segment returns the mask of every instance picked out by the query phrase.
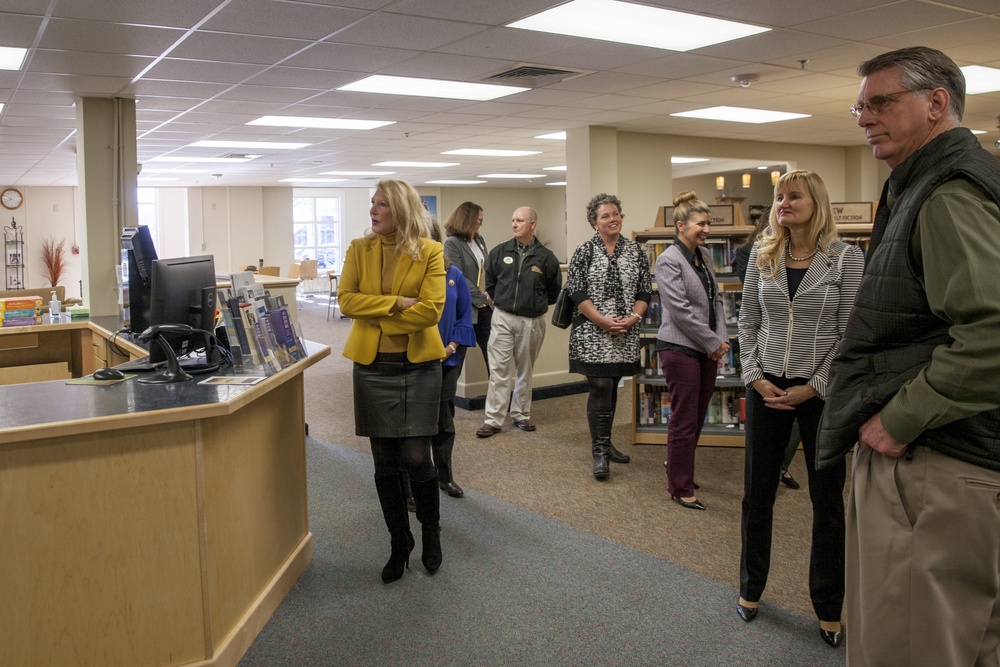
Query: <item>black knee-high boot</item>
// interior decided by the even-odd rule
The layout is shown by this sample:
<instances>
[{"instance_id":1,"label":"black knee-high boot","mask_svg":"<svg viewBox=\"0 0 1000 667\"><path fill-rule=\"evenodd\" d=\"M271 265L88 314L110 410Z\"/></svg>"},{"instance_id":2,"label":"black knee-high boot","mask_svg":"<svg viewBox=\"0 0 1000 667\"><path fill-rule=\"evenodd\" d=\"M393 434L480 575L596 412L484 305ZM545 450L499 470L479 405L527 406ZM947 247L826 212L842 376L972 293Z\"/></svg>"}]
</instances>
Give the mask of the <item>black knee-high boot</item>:
<instances>
[{"instance_id":1,"label":"black knee-high boot","mask_svg":"<svg viewBox=\"0 0 1000 667\"><path fill-rule=\"evenodd\" d=\"M391 554L389 560L384 567L381 575L383 582L387 583L398 580L404 574L404 567L408 567L409 556L415 544L410 528L402 486L402 481L399 474L383 476L375 475L375 483L385 522L391 537Z\"/></svg>"},{"instance_id":2,"label":"black knee-high boot","mask_svg":"<svg viewBox=\"0 0 1000 667\"><path fill-rule=\"evenodd\" d=\"M463 497L464 491L453 481L452 454L455 438L455 433L440 433L432 439L432 447L434 464L438 471L438 480L440 489L452 497Z\"/></svg>"},{"instance_id":3,"label":"black knee-high boot","mask_svg":"<svg viewBox=\"0 0 1000 667\"><path fill-rule=\"evenodd\" d=\"M600 480L607 479L610 475L609 459L610 455L610 441L612 421L612 414L608 412L588 412L587 416L592 438L592 452L594 460L593 469L593 474L595 478Z\"/></svg>"},{"instance_id":4,"label":"black knee-high boot","mask_svg":"<svg viewBox=\"0 0 1000 667\"><path fill-rule=\"evenodd\" d=\"M416 506L416 516L422 527L422 552L421 559L428 572L432 574L437 571L442 562L442 553L440 541L440 498L438 488L438 480L436 476L422 482L411 479L411 488Z\"/></svg>"}]
</instances>

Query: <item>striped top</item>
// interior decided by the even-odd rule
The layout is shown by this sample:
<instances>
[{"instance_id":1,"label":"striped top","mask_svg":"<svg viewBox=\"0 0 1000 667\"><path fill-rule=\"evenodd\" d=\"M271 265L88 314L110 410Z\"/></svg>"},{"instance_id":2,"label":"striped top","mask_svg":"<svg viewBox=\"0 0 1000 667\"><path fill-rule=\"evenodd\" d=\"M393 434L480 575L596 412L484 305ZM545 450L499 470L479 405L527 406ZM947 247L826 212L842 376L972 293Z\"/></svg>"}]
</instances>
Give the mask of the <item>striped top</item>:
<instances>
[{"instance_id":1,"label":"striped top","mask_svg":"<svg viewBox=\"0 0 1000 667\"><path fill-rule=\"evenodd\" d=\"M864 270L864 255L858 247L835 240L827 254L818 253L812 261L793 298L789 298L784 252L775 278L762 278L756 264L758 247L754 247L749 258L739 321L739 339L743 381L748 387L766 373L773 376L806 379L821 398L825 398L830 366L846 326Z\"/></svg>"}]
</instances>

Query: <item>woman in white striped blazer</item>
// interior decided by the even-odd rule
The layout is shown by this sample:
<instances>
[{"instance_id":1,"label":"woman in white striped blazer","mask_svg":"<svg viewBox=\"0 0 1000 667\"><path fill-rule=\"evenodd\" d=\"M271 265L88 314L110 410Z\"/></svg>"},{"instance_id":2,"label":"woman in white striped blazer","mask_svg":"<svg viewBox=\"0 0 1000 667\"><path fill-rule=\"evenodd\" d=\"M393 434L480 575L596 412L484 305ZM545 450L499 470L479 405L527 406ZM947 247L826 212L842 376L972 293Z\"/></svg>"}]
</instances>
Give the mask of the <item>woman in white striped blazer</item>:
<instances>
[{"instance_id":1,"label":"woman in white striped blazer","mask_svg":"<svg viewBox=\"0 0 1000 667\"><path fill-rule=\"evenodd\" d=\"M861 249L838 240L826 187L820 177L809 171L792 171L778 179L768 226L750 253L739 322L739 338L743 380L747 386L747 419L744 492L742 507L742 548L738 613L745 622L755 619L769 572L774 502L784 453L793 423L797 419L804 448L813 518L809 581L810 596L819 622L821 638L833 647L842 643L841 615L844 593L844 544L845 526L843 496L846 472L844 461L824 470L815 469L815 444L831 363L846 326L863 273L864 259Z\"/></svg>"}]
</instances>

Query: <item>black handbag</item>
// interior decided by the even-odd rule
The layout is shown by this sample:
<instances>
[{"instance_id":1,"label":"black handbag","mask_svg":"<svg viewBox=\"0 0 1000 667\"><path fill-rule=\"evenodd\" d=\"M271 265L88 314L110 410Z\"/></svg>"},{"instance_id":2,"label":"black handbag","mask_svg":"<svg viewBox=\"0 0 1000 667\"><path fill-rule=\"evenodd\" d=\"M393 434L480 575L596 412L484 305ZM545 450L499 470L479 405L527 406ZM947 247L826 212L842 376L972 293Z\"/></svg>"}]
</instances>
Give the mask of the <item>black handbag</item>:
<instances>
[{"instance_id":1,"label":"black handbag","mask_svg":"<svg viewBox=\"0 0 1000 667\"><path fill-rule=\"evenodd\" d=\"M567 289L563 287L560 292L554 305L551 321L553 325L559 328L564 329L568 328L572 322L575 309L575 305L570 297Z\"/></svg>"}]
</instances>

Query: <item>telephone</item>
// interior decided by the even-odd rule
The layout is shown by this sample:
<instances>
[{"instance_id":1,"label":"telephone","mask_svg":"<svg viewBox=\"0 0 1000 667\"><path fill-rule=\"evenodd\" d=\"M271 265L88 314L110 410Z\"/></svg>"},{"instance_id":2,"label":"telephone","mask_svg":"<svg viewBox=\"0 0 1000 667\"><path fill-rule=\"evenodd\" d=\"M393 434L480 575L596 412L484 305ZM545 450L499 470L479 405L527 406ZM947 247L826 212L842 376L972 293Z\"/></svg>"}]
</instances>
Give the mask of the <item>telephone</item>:
<instances>
[{"instance_id":1,"label":"telephone","mask_svg":"<svg viewBox=\"0 0 1000 667\"><path fill-rule=\"evenodd\" d=\"M148 342L162 333L179 334L177 335L189 336L196 330L189 325L181 324L163 324L149 327L140 334L139 341L144 342Z\"/></svg>"}]
</instances>

